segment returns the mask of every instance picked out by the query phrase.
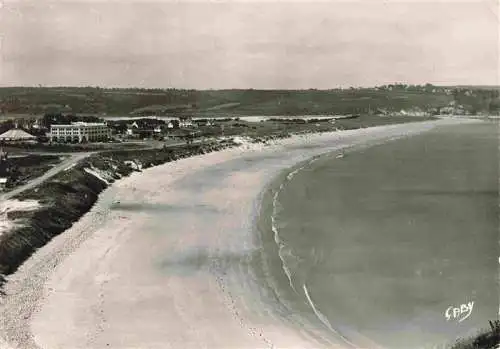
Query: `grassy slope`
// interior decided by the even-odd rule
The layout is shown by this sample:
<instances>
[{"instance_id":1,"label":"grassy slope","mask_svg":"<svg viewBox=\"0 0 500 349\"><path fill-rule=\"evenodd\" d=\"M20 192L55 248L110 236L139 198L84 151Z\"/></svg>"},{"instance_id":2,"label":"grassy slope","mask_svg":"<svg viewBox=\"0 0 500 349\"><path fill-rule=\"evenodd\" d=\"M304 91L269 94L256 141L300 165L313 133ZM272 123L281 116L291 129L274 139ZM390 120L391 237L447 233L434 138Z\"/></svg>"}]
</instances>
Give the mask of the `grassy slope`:
<instances>
[{"instance_id":1,"label":"grassy slope","mask_svg":"<svg viewBox=\"0 0 500 349\"><path fill-rule=\"evenodd\" d=\"M16 171L16 175L14 176L16 179L13 183L9 183L7 190L10 190L29 181L42 175L60 162L65 158L55 155L27 155L27 156L11 158L10 160L11 164Z\"/></svg>"},{"instance_id":2,"label":"grassy slope","mask_svg":"<svg viewBox=\"0 0 500 349\"><path fill-rule=\"evenodd\" d=\"M443 91L434 93L423 91L361 89L349 90L225 90L210 91L176 90L103 89L97 88L35 88L13 87L11 88L0 88L0 99L4 105L8 105L9 113L38 113L60 109L67 105L76 113L106 113L110 115L128 114L133 111L160 110L162 114L185 112L192 114L218 114L229 113L239 115L293 115L347 113L365 113L370 108L388 108L394 110L416 106L422 108L445 106L454 98Z\"/></svg>"},{"instance_id":3,"label":"grassy slope","mask_svg":"<svg viewBox=\"0 0 500 349\"><path fill-rule=\"evenodd\" d=\"M453 345L451 349L496 349L500 344L500 320L496 320L491 322L490 323L490 329L483 331L472 338L462 340Z\"/></svg>"}]
</instances>

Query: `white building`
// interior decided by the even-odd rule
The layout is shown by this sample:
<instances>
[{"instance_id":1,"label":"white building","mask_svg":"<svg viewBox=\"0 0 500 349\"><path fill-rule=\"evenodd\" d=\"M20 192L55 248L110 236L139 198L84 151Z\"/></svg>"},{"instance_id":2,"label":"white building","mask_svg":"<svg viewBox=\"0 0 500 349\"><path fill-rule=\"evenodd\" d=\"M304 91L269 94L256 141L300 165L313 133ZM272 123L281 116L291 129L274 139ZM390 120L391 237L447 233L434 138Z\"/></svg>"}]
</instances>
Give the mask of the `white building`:
<instances>
[{"instance_id":1,"label":"white building","mask_svg":"<svg viewBox=\"0 0 500 349\"><path fill-rule=\"evenodd\" d=\"M189 117L185 118L179 118L179 127L182 128L193 127L194 125L192 120L193 119Z\"/></svg>"},{"instance_id":2,"label":"white building","mask_svg":"<svg viewBox=\"0 0 500 349\"><path fill-rule=\"evenodd\" d=\"M4 177L0 177L0 191L3 191L5 188L7 184L8 180L8 178Z\"/></svg>"},{"instance_id":3,"label":"white building","mask_svg":"<svg viewBox=\"0 0 500 349\"><path fill-rule=\"evenodd\" d=\"M111 131L105 123L97 123L75 122L76 123L61 125L51 125L50 136L51 141L58 142L82 142L103 141L109 139L111 136Z\"/></svg>"}]
</instances>

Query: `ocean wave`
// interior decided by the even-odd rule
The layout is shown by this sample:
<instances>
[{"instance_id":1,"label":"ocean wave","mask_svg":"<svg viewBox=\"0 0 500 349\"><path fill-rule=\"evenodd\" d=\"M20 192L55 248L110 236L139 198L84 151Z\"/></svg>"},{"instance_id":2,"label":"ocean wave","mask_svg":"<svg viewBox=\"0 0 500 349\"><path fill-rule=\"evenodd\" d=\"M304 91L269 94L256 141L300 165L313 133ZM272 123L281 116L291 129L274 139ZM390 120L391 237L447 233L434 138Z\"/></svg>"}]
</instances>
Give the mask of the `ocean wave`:
<instances>
[{"instance_id":1,"label":"ocean wave","mask_svg":"<svg viewBox=\"0 0 500 349\"><path fill-rule=\"evenodd\" d=\"M345 337L340 333L332 327L329 321L316 307L309 294L306 284L303 284L303 290L307 300L310 306L318 319L333 333L348 345L352 347L353 348L358 348L356 345L351 342Z\"/></svg>"},{"instance_id":2,"label":"ocean wave","mask_svg":"<svg viewBox=\"0 0 500 349\"><path fill-rule=\"evenodd\" d=\"M280 237L277 221L277 217L282 209L279 200L279 196L285 187L294 177L298 173L306 167L312 164L320 158L320 156L315 156L304 165L295 169L286 175L286 181L282 182L274 194L272 204L271 225L271 229L273 233L275 242L278 248L278 254L281 261L282 268L289 281L290 286L295 293L299 294L296 289L293 282L293 277L291 268L289 266L289 261L294 261L298 262L298 258L293 254L291 248L288 247Z\"/></svg>"},{"instance_id":3,"label":"ocean wave","mask_svg":"<svg viewBox=\"0 0 500 349\"><path fill-rule=\"evenodd\" d=\"M290 269L290 264L294 265L298 271L299 258L293 254L291 247L287 246L280 236L279 224L278 223L277 218L282 209L279 199L280 195L286 186L288 186L294 177L302 170L320 159L320 156L315 156L302 166L295 169L286 175L286 178L280 185L273 195L271 221L271 229L273 233L275 242L278 248L278 255L281 261L282 270L288 279L290 287L295 293L301 297L305 296L307 302L317 318L330 332L334 334L336 338L348 346L354 348L358 348L331 325L326 316L319 311L311 298L307 287L304 282L302 289L303 292L299 292L294 285L294 281L301 282L301 280L294 280L292 267Z\"/></svg>"},{"instance_id":4,"label":"ocean wave","mask_svg":"<svg viewBox=\"0 0 500 349\"><path fill-rule=\"evenodd\" d=\"M297 168L289 173L286 177L288 181L291 181L297 173L298 173L305 168L311 165L318 160L319 160L321 155L316 155L318 156L315 156L311 159L303 166ZM280 189L282 189L281 186Z\"/></svg>"},{"instance_id":5,"label":"ocean wave","mask_svg":"<svg viewBox=\"0 0 500 349\"><path fill-rule=\"evenodd\" d=\"M274 236L274 240L278 248L278 254L281 261L282 268L289 281L290 286L294 292L298 293L297 292L293 284L292 274L286 263L284 252L285 245L283 241L279 238L279 231L277 227L276 220L278 202L278 198L280 191L284 188L282 183L279 190L274 194L273 201L273 211L271 217L271 228L273 232Z\"/></svg>"},{"instance_id":6,"label":"ocean wave","mask_svg":"<svg viewBox=\"0 0 500 349\"><path fill-rule=\"evenodd\" d=\"M298 168L287 175L287 180L289 180L289 181L293 179L293 177L303 168Z\"/></svg>"}]
</instances>

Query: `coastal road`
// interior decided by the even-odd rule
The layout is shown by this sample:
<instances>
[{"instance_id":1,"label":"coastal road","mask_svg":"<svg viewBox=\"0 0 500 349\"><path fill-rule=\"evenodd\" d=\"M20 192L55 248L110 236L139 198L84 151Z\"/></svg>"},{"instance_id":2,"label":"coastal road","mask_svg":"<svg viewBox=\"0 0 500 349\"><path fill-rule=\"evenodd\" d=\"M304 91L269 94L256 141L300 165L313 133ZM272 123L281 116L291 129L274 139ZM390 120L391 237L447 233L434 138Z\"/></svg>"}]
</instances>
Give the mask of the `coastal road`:
<instances>
[{"instance_id":1,"label":"coastal road","mask_svg":"<svg viewBox=\"0 0 500 349\"><path fill-rule=\"evenodd\" d=\"M10 199L15 196L21 193L38 185L57 174L63 170L74 165L78 162L93 154L93 152L87 152L83 153L71 154L69 158L63 161L52 168L41 176L36 178L21 186L15 189L0 196L0 201Z\"/></svg>"}]
</instances>

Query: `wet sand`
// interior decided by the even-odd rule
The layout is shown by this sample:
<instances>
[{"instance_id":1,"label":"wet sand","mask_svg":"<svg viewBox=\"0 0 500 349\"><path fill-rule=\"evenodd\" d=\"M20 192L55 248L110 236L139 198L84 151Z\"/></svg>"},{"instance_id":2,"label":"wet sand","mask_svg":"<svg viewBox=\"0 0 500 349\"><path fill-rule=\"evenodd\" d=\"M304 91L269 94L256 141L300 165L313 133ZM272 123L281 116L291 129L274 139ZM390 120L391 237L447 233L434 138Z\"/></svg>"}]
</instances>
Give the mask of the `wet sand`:
<instances>
[{"instance_id":1,"label":"wet sand","mask_svg":"<svg viewBox=\"0 0 500 349\"><path fill-rule=\"evenodd\" d=\"M316 155L343 147L380 142L429 130L436 124L456 121L443 121L388 126L284 140L281 144L263 148L242 147L176 161L135 174L114 184L104 192L92 210L70 229L40 250L13 275L6 287L7 294L0 309L1 334L13 347L26 348L280 348L324 348L345 347L345 343L318 326L313 317L298 313L281 301L272 284L280 281L272 278L264 262L257 269L255 264L262 252L261 243L253 229L264 187L282 170Z\"/></svg>"}]
</instances>

